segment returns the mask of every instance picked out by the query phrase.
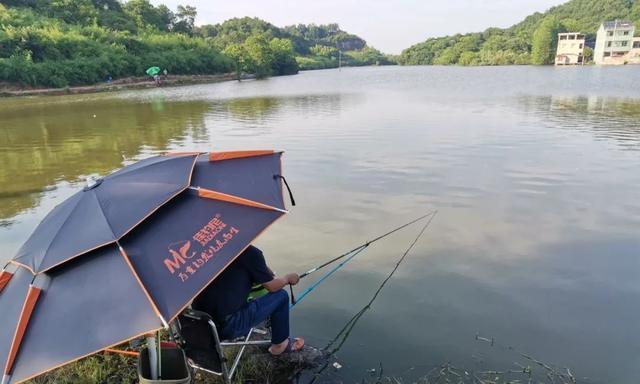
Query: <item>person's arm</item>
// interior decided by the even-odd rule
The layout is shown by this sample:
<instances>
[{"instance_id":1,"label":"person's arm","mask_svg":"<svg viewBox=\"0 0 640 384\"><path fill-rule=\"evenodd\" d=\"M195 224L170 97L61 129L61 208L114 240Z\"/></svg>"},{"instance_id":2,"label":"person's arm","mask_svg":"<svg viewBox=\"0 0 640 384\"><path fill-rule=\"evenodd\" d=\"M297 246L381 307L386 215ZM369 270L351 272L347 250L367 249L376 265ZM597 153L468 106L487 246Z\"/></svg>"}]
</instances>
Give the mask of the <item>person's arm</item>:
<instances>
[{"instance_id":1,"label":"person's arm","mask_svg":"<svg viewBox=\"0 0 640 384\"><path fill-rule=\"evenodd\" d=\"M253 246L249 246L245 251L239 260L243 262L249 273L254 284L260 284L270 292L275 292L290 284L293 285L297 284L299 280L299 276L295 273L291 273L278 277L276 277L272 271L267 265L261 250Z\"/></svg>"},{"instance_id":2,"label":"person's arm","mask_svg":"<svg viewBox=\"0 0 640 384\"><path fill-rule=\"evenodd\" d=\"M283 288L287 285L292 284L290 285L295 285L299 282L299 278L298 274L294 273L290 273L283 276L275 278L268 282L262 284L264 288L271 292L275 292Z\"/></svg>"}]
</instances>

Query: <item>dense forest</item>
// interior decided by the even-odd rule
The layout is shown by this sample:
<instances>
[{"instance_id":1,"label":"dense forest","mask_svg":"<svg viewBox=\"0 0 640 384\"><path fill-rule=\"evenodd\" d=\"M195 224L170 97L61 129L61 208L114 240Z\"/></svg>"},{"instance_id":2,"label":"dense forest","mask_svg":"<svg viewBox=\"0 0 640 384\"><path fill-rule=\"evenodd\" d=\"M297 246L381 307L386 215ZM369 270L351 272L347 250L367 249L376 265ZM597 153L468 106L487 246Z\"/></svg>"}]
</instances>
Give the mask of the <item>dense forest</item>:
<instances>
[{"instance_id":1,"label":"dense forest","mask_svg":"<svg viewBox=\"0 0 640 384\"><path fill-rule=\"evenodd\" d=\"M344 31L337 24L277 26L256 18L234 18L219 24L195 26L197 11L193 6L179 6L174 11L163 5L153 5L147 0L0 0L0 86L9 85L60 87L98 83L111 79L145 76L146 67L157 66L173 75L220 74L233 72L253 74L259 77L297 73L301 69L337 68L340 59L345 66L398 64L411 65L480 65L547 64L553 61L558 31L581 31L593 42L598 25L605 20L629 19L640 26L640 0L572 0L541 13L536 13L510 28L490 28L485 31L430 39L404 50L400 56L394 59L369 46L362 38Z\"/></svg>"},{"instance_id":2,"label":"dense forest","mask_svg":"<svg viewBox=\"0 0 640 384\"><path fill-rule=\"evenodd\" d=\"M146 0L1 0L0 5L0 83L34 86L60 87L98 83L110 78L145 76L145 70L151 66L157 66L175 75L210 74L227 73L235 71L253 74L259 77L297 73L299 69L310 69L336 67L340 50L345 65L389 64L386 56L367 45L363 39L341 30L337 24L321 25L299 25L281 28L256 18L232 19L216 25L195 26L197 10L190 6L180 6L174 11L163 5L155 6Z\"/></svg>"},{"instance_id":3,"label":"dense forest","mask_svg":"<svg viewBox=\"0 0 640 384\"><path fill-rule=\"evenodd\" d=\"M245 63L242 58L257 41L277 41L290 47L295 57L295 64L301 69L310 69L333 68L338 66L340 53L342 53L342 64L347 66L380 65L392 64L391 60L379 51L367 45L366 41L359 37L341 30L338 24L317 25L313 24L308 25L300 24L281 28L260 19L247 17L230 19L220 24L196 27L196 35L211 41L214 46L240 62Z\"/></svg>"},{"instance_id":4,"label":"dense forest","mask_svg":"<svg viewBox=\"0 0 640 384\"><path fill-rule=\"evenodd\" d=\"M604 20L627 19L640 26L640 0L572 0L564 4L554 7L543 13L535 13L516 25L506 29L490 28L483 32L463 34L429 39L404 50L398 59L400 64L409 65L498 65L521 64L549 64L553 62L557 41L557 33L567 31L584 32L589 40L595 40L596 31ZM586 56L590 53L587 49Z\"/></svg>"}]
</instances>

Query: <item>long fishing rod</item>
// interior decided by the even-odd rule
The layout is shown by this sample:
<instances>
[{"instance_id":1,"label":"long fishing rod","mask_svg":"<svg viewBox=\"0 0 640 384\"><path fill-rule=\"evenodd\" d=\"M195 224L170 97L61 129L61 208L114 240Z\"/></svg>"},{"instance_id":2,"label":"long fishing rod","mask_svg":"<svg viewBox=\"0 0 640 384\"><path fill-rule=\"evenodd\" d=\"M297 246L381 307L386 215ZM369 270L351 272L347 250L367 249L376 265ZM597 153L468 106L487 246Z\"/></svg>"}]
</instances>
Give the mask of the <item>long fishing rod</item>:
<instances>
[{"instance_id":1,"label":"long fishing rod","mask_svg":"<svg viewBox=\"0 0 640 384\"><path fill-rule=\"evenodd\" d=\"M430 212L391 230L348 251L318 266L307 271L300 275L301 279L333 263L346 257L346 259L322 276L300 294L297 299L295 298L292 285L290 285L291 299L290 309L304 299L307 295L317 288L324 281L360 253L366 249L372 244L419 221L431 216L430 222L438 211L432 211Z\"/></svg>"},{"instance_id":2,"label":"long fishing rod","mask_svg":"<svg viewBox=\"0 0 640 384\"><path fill-rule=\"evenodd\" d=\"M419 221L424 219L429 216L433 215L436 211L432 211L411 221L393 229L386 233L364 243L358 246L353 249L342 254L322 264L303 273L299 277L301 279L331 264L355 252L360 252L361 250L378 241Z\"/></svg>"},{"instance_id":3,"label":"long fishing rod","mask_svg":"<svg viewBox=\"0 0 640 384\"><path fill-rule=\"evenodd\" d=\"M402 255L397 261L394 267L382 282L373 295L367 304L346 323L333 340L331 340L325 348L331 354L335 354L342 346L345 343L351 332L359 320L371 307L388 282L394 275L414 247L422 237L431 224L437 213L436 210L430 217L428 221L423 225L420 231Z\"/></svg>"},{"instance_id":4,"label":"long fishing rod","mask_svg":"<svg viewBox=\"0 0 640 384\"><path fill-rule=\"evenodd\" d=\"M407 256L426 231L437 213L438 211L434 212L418 234L402 255L397 261L394 267L382 282L371 298L350 320L346 322L344 326L338 333L327 345L323 350L330 355L335 355L342 347L349 337L352 331L358 322L371 307L387 283L394 275ZM329 367L329 363L328 359L321 368L315 372L313 378L308 384L312 384L316 382L324 371Z\"/></svg>"}]
</instances>

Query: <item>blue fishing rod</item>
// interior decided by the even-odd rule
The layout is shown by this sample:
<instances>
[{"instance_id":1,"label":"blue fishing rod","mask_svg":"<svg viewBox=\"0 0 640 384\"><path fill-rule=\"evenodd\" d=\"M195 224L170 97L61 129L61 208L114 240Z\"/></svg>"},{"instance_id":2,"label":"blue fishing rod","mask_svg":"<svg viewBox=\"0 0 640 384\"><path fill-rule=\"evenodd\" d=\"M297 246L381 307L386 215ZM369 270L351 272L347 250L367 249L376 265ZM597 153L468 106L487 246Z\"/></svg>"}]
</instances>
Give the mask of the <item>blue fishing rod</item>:
<instances>
[{"instance_id":1,"label":"blue fishing rod","mask_svg":"<svg viewBox=\"0 0 640 384\"><path fill-rule=\"evenodd\" d=\"M379 241L403 229L429 217L433 217L438 211L432 211L387 232L352 249L338 256L331 259L326 262L299 275L300 279L302 279L338 261L344 259L342 262L316 280L312 285L307 288L299 295L297 299L295 298L292 285L290 285L291 301L290 308L296 305L305 298L308 294L312 292L328 278L375 242Z\"/></svg>"}]
</instances>

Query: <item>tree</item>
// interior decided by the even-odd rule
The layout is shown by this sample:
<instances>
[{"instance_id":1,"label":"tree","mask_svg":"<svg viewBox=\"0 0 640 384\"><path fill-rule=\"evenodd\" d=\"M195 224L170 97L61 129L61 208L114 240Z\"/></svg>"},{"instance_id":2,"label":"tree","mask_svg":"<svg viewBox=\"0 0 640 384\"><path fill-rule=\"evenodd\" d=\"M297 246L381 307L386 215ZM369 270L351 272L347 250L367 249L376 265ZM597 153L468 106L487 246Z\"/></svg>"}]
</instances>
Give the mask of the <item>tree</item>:
<instances>
[{"instance_id":1,"label":"tree","mask_svg":"<svg viewBox=\"0 0 640 384\"><path fill-rule=\"evenodd\" d=\"M92 25L96 22L98 14L97 10L91 0L51 0L49 3L49 8L51 16L55 18L59 18L70 24Z\"/></svg>"},{"instance_id":2,"label":"tree","mask_svg":"<svg viewBox=\"0 0 640 384\"><path fill-rule=\"evenodd\" d=\"M272 75L272 64L274 60L273 53L270 48L269 43L264 35L254 35L247 38L244 44L245 50L251 64L251 68L249 68L249 72L254 73L259 78L263 78Z\"/></svg>"},{"instance_id":3,"label":"tree","mask_svg":"<svg viewBox=\"0 0 640 384\"><path fill-rule=\"evenodd\" d=\"M551 16L544 19L542 21L536 29L533 35L532 48L532 64L539 65L551 64L554 60L557 41L557 36L563 29L561 24L556 17Z\"/></svg>"},{"instance_id":4,"label":"tree","mask_svg":"<svg viewBox=\"0 0 640 384\"><path fill-rule=\"evenodd\" d=\"M458 54L457 62L474 63L478 65L491 65L500 63L527 64L534 62L540 64L553 62L557 33L562 31L581 32L587 35L589 39L593 39L600 24L605 20L628 19L640 23L640 0L572 0L551 8L544 13L534 13L510 28L489 28L480 33L432 38L404 50L398 61L403 64L416 64L451 63L454 54ZM462 55L467 52L477 52L476 60L472 60L472 55ZM448 49L453 46L453 51Z\"/></svg>"},{"instance_id":5,"label":"tree","mask_svg":"<svg viewBox=\"0 0 640 384\"><path fill-rule=\"evenodd\" d=\"M584 50L584 54L583 52L584 58L583 56L584 63L587 63L592 61L594 52L593 53L593 49L589 47L585 47Z\"/></svg>"},{"instance_id":6,"label":"tree","mask_svg":"<svg viewBox=\"0 0 640 384\"><path fill-rule=\"evenodd\" d=\"M9 7L14 6L33 7L37 6L38 2L38 0L3 0L1 4Z\"/></svg>"},{"instance_id":7,"label":"tree","mask_svg":"<svg viewBox=\"0 0 640 384\"><path fill-rule=\"evenodd\" d=\"M440 53L433 61L433 65L447 65L456 64L458 60L459 54L452 48L454 47L450 47L440 52Z\"/></svg>"},{"instance_id":8,"label":"tree","mask_svg":"<svg viewBox=\"0 0 640 384\"><path fill-rule=\"evenodd\" d=\"M185 33L190 35L193 34L195 26L195 18L197 15L197 11L195 7L191 6L186 6L178 5L176 14L175 15L177 20L174 25L173 30L175 32L180 32Z\"/></svg>"},{"instance_id":9,"label":"tree","mask_svg":"<svg viewBox=\"0 0 640 384\"><path fill-rule=\"evenodd\" d=\"M151 27L160 30L164 30L165 26L162 15L160 13L148 0L130 0L124 5L123 9L127 15L131 17L139 28Z\"/></svg>"},{"instance_id":10,"label":"tree","mask_svg":"<svg viewBox=\"0 0 640 384\"><path fill-rule=\"evenodd\" d=\"M217 36L218 32L216 25L207 24L195 28L195 33L201 37L210 38Z\"/></svg>"},{"instance_id":11,"label":"tree","mask_svg":"<svg viewBox=\"0 0 640 384\"><path fill-rule=\"evenodd\" d=\"M460 56L458 60L458 64L463 66L467 66L478 65L479 62L477 53L468 51L467 52L463 52Z\"/></svg>"},{"instance_id":12,"label":"tree","mask_svg":"<svg viewBox=\"0 0 640 384\"><path fill-rule=\"evenodd\" d=\"M317 56L328 57L326 58L336 57L338 54L338 50L334 47L316 44L316 45L310 48L310 53Z\"/></svg>"},{"instance_id":13,"label":"tree","mask_svg":"<svg viewBox=\"0 0 640 384\"><path fill-rule=\"evenodd\" d=\"M278 38L273 38L269 43L269 48L274 61L271 63L272 74L279 75L289 75L298 73L298 65L296 59L295 61L293 44L290 40Z\"/></svg>"},{"instance_id":14,"label":"tree","mask_svg":"<svg viewBox=\"0 0 640 384\"><path fill-rule=\"evenodd\" d=\"M176 19L176 17L172 11L164 4L159 4L156 9L156 12L158 16L159 25L158 26L160 30L168 32L173 30Z\"/></svg>"},{"instance_id":15,"label":"tree","mask_svg":"<svg viewBox=\"0 0 640 384\"><path fill-rule=\"evenodd\" d=\"M250 71L252 67L252 64L243 44L229 44L226 49L222 52L229 57L232 58L235 64L237 76L237 80L241 80L241 73Z\"/></svg>"},{"instance_id":16,"label":"tree","mask_svg":"<svg viewBox=\"0 0 640 384\"><path fill-rule=\"evenodd\" d=\"M98 25L112 30L121 31L128 31L133 33L137 32L137 28L136 24L124 11L121 3L117 0L93 0L94 5L98 13L97 21L98 19Z\"/></svg>"}]
</instances>

